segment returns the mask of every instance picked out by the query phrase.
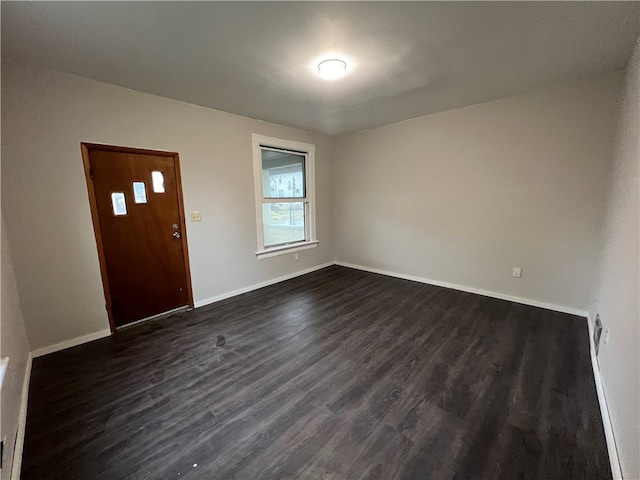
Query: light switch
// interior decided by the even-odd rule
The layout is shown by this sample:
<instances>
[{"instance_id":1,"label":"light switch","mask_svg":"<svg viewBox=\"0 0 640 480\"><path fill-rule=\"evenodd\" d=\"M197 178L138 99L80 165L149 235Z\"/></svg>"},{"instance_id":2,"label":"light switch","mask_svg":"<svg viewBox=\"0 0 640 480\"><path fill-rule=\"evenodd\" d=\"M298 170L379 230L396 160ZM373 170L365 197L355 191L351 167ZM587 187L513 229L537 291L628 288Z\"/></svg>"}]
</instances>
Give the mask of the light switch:
<instances>
[{"instance_id":1,"label":"light switch","mask_svg":"<svg viewBox=\"0 0 640 480\"><path fill-rule=\"evenodd\" d=\"M195 212L191 212L191 221L194 222L200 222L201 220L201 213L198 211L193 211Z\"/></svg>"}]
</instances>

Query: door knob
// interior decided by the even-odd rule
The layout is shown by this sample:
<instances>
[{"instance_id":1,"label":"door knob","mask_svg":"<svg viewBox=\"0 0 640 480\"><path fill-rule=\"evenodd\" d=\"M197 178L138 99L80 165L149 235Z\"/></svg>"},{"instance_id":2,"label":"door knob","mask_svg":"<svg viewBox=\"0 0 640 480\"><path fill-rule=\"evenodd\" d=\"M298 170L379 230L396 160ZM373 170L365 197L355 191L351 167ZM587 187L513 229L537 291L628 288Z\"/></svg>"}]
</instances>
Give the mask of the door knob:
<instances>
[{"instance_id":1,"label":"door knob","mask_svg":"<svg viewBox=\"0 0 640 480\"><path fill-rule=\"evenodd\" d=\"M173 237L177 239L181 238L181 234L178 232L173 232Z\"/></svg>"}]
</instances>

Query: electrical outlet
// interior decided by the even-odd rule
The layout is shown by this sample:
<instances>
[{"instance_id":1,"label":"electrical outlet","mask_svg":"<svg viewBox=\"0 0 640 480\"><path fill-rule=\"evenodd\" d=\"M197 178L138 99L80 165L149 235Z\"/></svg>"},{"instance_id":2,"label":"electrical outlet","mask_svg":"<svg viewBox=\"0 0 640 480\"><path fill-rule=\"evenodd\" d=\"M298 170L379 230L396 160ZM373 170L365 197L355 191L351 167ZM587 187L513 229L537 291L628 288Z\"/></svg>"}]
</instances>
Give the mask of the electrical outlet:
<instances>
[{"instance_id":1,"label":"electrical outlet","mask_svg":"<svg viewBox=\"0 0 640 480\"><path fill-rule=\"evenodd\" d=\"M294 260L297 261L299 260L299 255L300 254L296 253L294 255Z\"/></svg>"},{"instance_id":2,"label":"electrical outlet","mask_svg":"<svg viewBox=\"0 0 640 480\"><path fill-rule=\"evenodd\" d=\"M513 270L513 277L520 278L521 278L522 274L522 269L519 267L514 267Z\"/></svg>"},{"instance_id":3,"label":"electrical outlet","mask_svg":"<svg viewBox=\"0 0 640 480\"><path fill-rule=\"evenodd\" d=\"M604 339L604 343L605 345L608 344L610 333L610 332L609 328L606 328L605 331Z\"/></svg>"},{"instance_id":4,"label":"electrical outlet","mask_svg":"<svg viewBox=\"0 0 640 480\"><path fill-rule=\"evenodd\" d=\"M190 216L192 222L200 222L201 220L201 213L198 211L193 211Z\"/></svg>"}]
</instances>

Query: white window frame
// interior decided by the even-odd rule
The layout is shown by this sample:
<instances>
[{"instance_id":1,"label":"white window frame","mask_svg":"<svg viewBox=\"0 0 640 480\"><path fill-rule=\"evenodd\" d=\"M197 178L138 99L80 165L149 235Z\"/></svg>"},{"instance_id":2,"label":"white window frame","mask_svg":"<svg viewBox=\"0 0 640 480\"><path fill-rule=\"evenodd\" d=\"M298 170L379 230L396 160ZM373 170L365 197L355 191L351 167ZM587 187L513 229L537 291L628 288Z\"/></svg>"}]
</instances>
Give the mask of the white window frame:
<instances>
[{"instance_id":1,"label":"white window frame","mask_svg":"<svg viewBox=\"0 0 640 480\"><path fill-rule=\"evenodd\" d=\"M265 136L253 133L252 138L256 215L258 249L255 253L257 257L261 259L295 252L317 247L318 243L316 236L315 187L315 145L306 143ZM290 151L297 154L302 154L305 158L305 198L285 198L265 199L263 189L262 154L262 148ZM271 247L265 247L263 218L263 203L280 203L284 202L303 202L305 207L305 240L288 244Z\"/></svg>"}]
</instances>

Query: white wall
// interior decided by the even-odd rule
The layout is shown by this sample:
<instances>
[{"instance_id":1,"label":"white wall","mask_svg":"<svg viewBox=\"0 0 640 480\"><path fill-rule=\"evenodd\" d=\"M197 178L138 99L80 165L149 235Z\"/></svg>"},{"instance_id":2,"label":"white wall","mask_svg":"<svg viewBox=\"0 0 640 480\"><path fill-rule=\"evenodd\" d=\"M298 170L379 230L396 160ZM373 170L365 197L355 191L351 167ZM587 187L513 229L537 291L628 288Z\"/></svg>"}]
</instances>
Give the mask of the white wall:
<instances>
[{"instance_id":1,"label":"white wall","mask_svg":"<svg viewBox=\"0 0 640 480\"><path fill-rule=\"evenodd\" d=\"M191 271L196 302L334 260L333 236L332 171L329 141L327 137L178 102L62 73L19 65L6 64L2 73L2 205L9 239L13 249L15 270L28 336L34 349L109 328L108 323L80 150L81 141L176 151L180 154L186 212L197 210L202 213L202 223L187 223ZM300 260L295 263L292 254L258 261L254 254L257 248L251 141L252 132L316 144L316 179L318 248L300 252Z\"/></svg>"},{"instance_id":2,"label":"white wall","mask_svg":"<svg viewBox=\"0 0 640 480\"><path fill-rule=\"evenodd\" d=\"M608 328L610 332L608 343L600 346L599 365L624 479L640 479L640 305L639 294L640 196L639 186L640 166L640 39L627 69L626 82L617 134L613 168L607 198L607 209L604 227L604 245L599 269L600 277L594 296L594 304L591 309L592 319L599 312L604 328Z\"/></svg>"},{"instance_id":3,"label":"white wall","mask_svg":"<svg viewBox=\"0 0 640 480\"><path fill-rule=\"evenodd\" d=\"M599 231L603 217L606 185L615 126L616 105L623 75L615 72L599 78L419 118L337 138L333 143L336 235L336 257L338 261L439 281L583 311L587 310L596 269ZM512 267L523 268L521 279L512 278Z\"/></svg>"},{"instance_id":4,"label":"white wall","mask_svg":"<svg viewBox=\"0 0 640 480\"><path fill-rule=\"evenodd\" d=\"M10 478L21 404L23 386L29 353L29 348L22 316L12 263L12 256L5 233L4 220L2 220L0 261L1 265L0 332L0 356L9 358L9 363L2 387L1 398L0 438L6 438L2 472L2 480Z\"/></svg>"},{"instance_id":5,"label":"white wall","mask_svg":"<svg viewBox=\"0 0 640 480\"><path fill-rule=\"evenodd\" d=\"M2 431L12 442L28 347L22 317L33 349L108 329L108 324L80 152L80 142L94 142L180 152L186 211L201 210L204 221L187 225L195 298L197 302L334 260L430 279L580 310L599 311L612 336L599 357L625 478L640 478L638 462L638 419L638 266L639 48L629 68L608 202L603 259L598 270L599 234L601 230L622 76L617 74L442 113L337 138L330 142L327 137L165 99L57 72L20 65L2 65L2 207L6 229L2 228L2 354L14 357L2 394ZM319 248L301 252L298 263L290 255L257 261L250 133L257 133L316 144L317 205ZM24 310L19 305L5 232L13 251L13 266ZM592 305L589 292L599 270L601 279ZM523 278L514 280L510 271L515 266L523 267Z\"/></svg>"}]
</instances>

